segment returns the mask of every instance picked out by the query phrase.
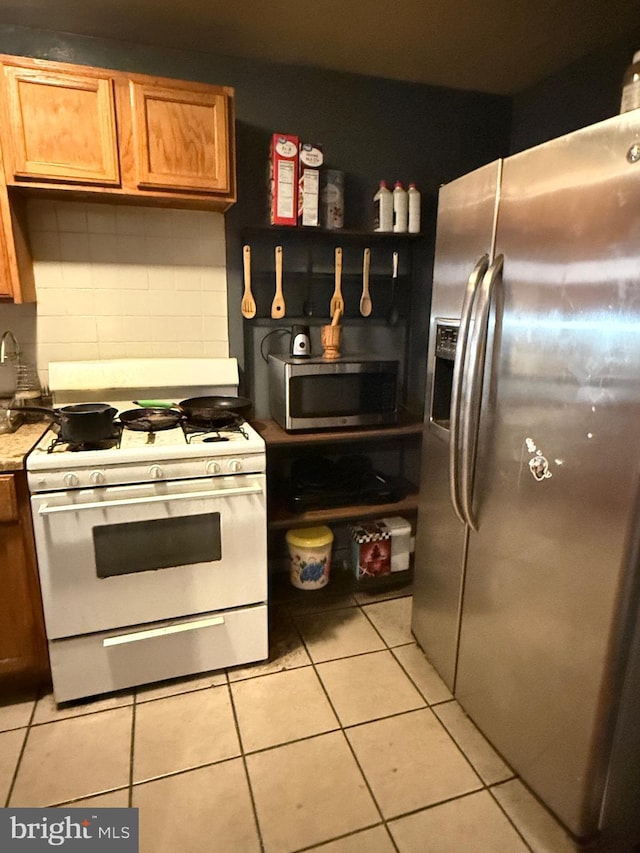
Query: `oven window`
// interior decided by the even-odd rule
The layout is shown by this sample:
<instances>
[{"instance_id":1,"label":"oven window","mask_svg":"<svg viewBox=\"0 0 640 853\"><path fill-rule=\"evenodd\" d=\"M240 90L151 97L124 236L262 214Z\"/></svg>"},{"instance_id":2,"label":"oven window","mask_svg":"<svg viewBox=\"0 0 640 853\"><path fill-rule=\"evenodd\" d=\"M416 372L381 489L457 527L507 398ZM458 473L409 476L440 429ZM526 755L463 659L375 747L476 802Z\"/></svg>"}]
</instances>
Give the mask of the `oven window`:
<instances>
[{"instance_id":1,"label":"oven window","mask_svg":"<svg viewBox=\"0 0 640 853\"><path fill-rule=\"evenodd\" d=\"M98 526L93 528L93 536L97 577L102 578L207 562L220 561L221 555L220 512Z\"/></svg>"}]
</instances>

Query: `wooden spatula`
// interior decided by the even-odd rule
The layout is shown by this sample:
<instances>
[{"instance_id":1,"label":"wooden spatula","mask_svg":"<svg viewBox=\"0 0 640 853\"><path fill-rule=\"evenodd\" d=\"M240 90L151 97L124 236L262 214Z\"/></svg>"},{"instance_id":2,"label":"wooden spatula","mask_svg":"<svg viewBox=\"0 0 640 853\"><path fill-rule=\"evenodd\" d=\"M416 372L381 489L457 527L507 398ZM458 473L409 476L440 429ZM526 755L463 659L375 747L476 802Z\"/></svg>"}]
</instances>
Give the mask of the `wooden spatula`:
<instances>
[{"instance_id":1,"label":"wooden spatula","mask_svg":"<svg viewBox=\"0 0 640 853\"><path fill-rule=\"evenodd\" d=\"M367 317L372 313L372 302L369 291L370 254L370 248L364 248L363 265L363 288L360 303L360 312L362 316Z\"/></svg>"},{"instance_id":2,"label":"wooden spatula","mask_svg":"<svg viewBox=\"0 0 640 853\"><path fill-rule=\"evenodd\" d=\"M256 313L256 305L251 288L251 249L249 245L244 245L243 250L244 282L244 292L241 304L241 313L246 318L253 318Z\"/></svg>"},{"instance_id":3,"label":"wooden spatula","mask_svg":"<svg viewBox=\"0 0 640 853\"><path fill-rule=\"evenodd\" d=\"M275 260L276 288L275 295L271 307L271 317L276 319L284 317L286 312L285 299L284 301L282 282L283 258L283 250L282 246L275 246Z\"/></svg>"},{"instance_id":4,"label":"wooden spatula","mask_svg":"<svg viewBox=\"0 0 640 853\"><path fill-rule=\"evenodd\" d=\"M344 313L344 302L341 290L342 262L342 248L335 248L335 289L330 304L330 316L333 317L337 310L342 314Z\"/></svg>"}]
</instances>

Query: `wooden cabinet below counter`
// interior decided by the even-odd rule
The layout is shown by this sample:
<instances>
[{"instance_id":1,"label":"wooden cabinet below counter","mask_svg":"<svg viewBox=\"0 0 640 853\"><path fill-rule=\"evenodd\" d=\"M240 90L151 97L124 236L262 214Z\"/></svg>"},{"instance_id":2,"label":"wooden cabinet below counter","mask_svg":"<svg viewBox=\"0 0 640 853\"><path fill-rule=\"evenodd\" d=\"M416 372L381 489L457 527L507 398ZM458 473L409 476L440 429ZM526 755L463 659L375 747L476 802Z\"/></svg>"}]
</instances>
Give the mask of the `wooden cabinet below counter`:
<instances>
[{"instance_id":1,"label":"wooden cabinet below counter","mask_svg":"<svg viewBox=\"0 0 640 853\"><path fill-rule=\"evenodd\" d=\"M49 681L49 667L39 582L32 530L29 499L25 471L0 475L0 579L3 594L0 598L0 695L28 686L41 686Z\"/></svg>"}]
</instances>

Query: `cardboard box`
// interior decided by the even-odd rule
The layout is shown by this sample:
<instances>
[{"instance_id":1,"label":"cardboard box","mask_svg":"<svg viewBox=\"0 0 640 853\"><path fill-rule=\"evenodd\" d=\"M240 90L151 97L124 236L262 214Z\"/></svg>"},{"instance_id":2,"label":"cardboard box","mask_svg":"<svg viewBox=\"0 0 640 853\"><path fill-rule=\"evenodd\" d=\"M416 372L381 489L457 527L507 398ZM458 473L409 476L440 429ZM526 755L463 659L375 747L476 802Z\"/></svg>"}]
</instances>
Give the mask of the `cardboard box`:
<instances>
[{"instance_id":1,"label":"cardboard box","mask_svg":"<svg viewBox=\"0 0 640 853\"><path fill-rule=\"evenodd\" d=\"M298 221L301 226L319 227L320 187L320 169L324 161L323 152L320 146L309 143L300 143L299 150L299 160L298 171L299 175L298 190Z\"/></svg>"},{"instance_id":2,"label":"cardboard box","mask_svg":"<svg viewBox=\"0 0 640 853\"><path fill-rule=\"evenodd\" d=\"M408 570L410 566L411 540L411 526L409 521L400 516L394 516L381 519L381 523L385 525L390 532L391 536L391 557L390 566L391 572L403 571Z\"/></svg>"},{"instance_id":3,"label":"cardboard box","mask_svg":"<svg viewBox=\"0 0 640 853\"><path fill-rule=\"evenodd\" d=\"M373 521L362 521L351 527L352 549L352 567L358 580L377 577L390 574L391 569L391 534L388 528L382 523Z\"/></svg>"},{"instance_id":4,"label":"cardboard box","mask_svg":"<svg viewBox=\"0 0 640 853\"><path fill-rule=\"evenodd\" d=\"M272 225L285 225L296 226L298 219L298 154L299 140L297 136L282 134L273 134L271 142L270 159L270 221Z\"/></svg>"}]
</instances>

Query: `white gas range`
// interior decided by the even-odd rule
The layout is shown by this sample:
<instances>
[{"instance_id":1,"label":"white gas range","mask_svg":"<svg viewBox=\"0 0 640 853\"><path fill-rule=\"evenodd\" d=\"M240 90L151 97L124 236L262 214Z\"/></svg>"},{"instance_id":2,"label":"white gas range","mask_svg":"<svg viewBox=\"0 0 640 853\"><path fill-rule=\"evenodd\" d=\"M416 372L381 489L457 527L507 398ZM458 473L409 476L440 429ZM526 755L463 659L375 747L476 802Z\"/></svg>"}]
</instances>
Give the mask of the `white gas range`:
<instances>
[{"instance_id":1,"label":"white gas range","mask_svg":"<svg viewBox=\"0 0 640 853\"><path fill-rule=\"evenodd\" d=\"M260 660L268 656L265 443L250 424L238 417L230 429L192 431L182 422L173 428L147 432L121 429L116 418L113 438L93 446L74 447L58 441L55 432L48 431L27 458L27 472L55 698L61 702L170 678ZM172 377L172 388L161 387L168 367L158 360L156 379L131 362L129 376L144 377L147 396L162 397L161 391L178 391L189 398L195 389L213 394L237 392L237 385L216 381L216 372L228 376L230 359L185 360L184 373ZM118 387L118 402L90 389L105 381L106 363L100 361L77 377L74 365L54 367L56 405L95 394L94 400L109 403L120 412L135 408L130 400L140 398L141 381L126 394ZM116 375L123 364L114 361Z\"/></svg>"}]
</instances>

